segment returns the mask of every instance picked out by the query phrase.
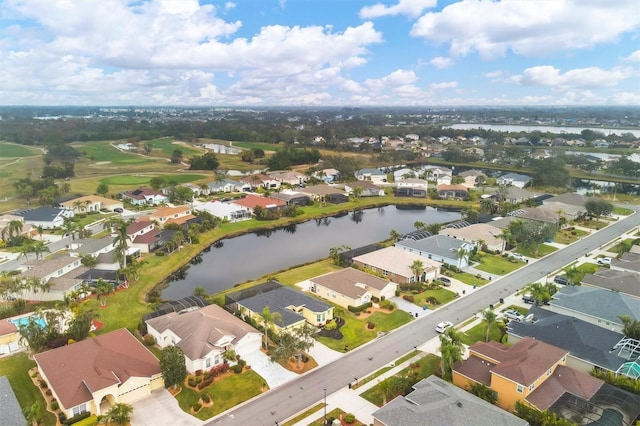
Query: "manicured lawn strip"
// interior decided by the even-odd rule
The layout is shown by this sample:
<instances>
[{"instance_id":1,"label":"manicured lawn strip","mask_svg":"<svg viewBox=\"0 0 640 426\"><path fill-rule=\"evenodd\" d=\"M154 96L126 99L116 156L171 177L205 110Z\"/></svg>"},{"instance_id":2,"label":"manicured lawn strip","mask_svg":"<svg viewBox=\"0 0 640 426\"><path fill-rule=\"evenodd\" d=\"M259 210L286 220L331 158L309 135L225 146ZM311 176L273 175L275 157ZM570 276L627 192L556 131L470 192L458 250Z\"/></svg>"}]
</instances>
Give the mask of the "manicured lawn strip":
<instances>
[{"instance_id":1,"label":"manicured lawn strip","mask_svg":"<svg viewBox=\"0 0 640 426\"><path fill-rule=\"evenodd\" d=\"M612 211L612 214L616 215L625 216L631 215L633 212L633 210L627 208L615 206L614 207Z\"/></svg>"},{"instance_id":2,"label":"manicured lawn strip","mask_svg":"<svg viewBox=\"0 0 640 426\"><path fill-rule=\"evenodd\" d=\"M302 413L296 416L282 424L282 426L292 426L299 422L308 417L312 414L322 409L326 404L322 403L319 403Z\"/></svg>"},{"instance_id":3,"label":"manicured lawn strip","mask_svg":"<svg viewBox=\"0 0 640 426\"><path fill-rule=\"evenodd\" d=\"M417 294L413 294L410 292L405 292L401 293L413 296L414 300L414 305L415 303L419 309L426 305L430 309L436 309L441 306L449 302L455 298L455 293L447 289L443 288L439 288L434 290L426 290L421 293ZM426 302L426 299L430 298L432 297L438 300L441 304L433 304Z\"/></svg>"},{"instance_id":4,"label":"manicured lawn strip","mask_svg":"<svg viewBox=\"0 0 640 426\"><path fill-rule=\"evenodd\" d=\"M112 176L101 179L101 182L110 185L144 185L149 183L153 177L161 177L167 182L174 182L178 184L187 183L207 178L207 175L195 174L147 174L145 175L120 175Z\"/></svg>"},{"instance_id":5,"label":"manicured lawn strip","mask_svg":"<svg viewBox=\"0 0 640 426\"><path fill-rule=\"evenodd\" d=\"M606 251L617 253L615 254L622 254L626 251L628 251L628 247L634 246L633 242L639 240L636 238L627 238L629 239L622 240Z\"/></svg>"},{"instance_id":6,"label":"manicured lawn strip","mask_svg":"<svg viewBox=\"0 0 640 426\"><path fill-rule=\"evenodd\" d=\"M583 227L597 230L601 229L609 224L609 222L603 218L599 218L601 219L595 219L581 222L577 223L577 225Z\"/></svg>"},{"instance_id":7,"label":"manicured lawn strip","mask_svg":"<svg viewBox=\"0 0 640 426\"><path fill-rule=\"evenodd\" d=\"M4 142L0 142L0 157L5 158L18 158L34 156L42 155L43 154L41 150L34 148L30 148L23 145L16 144Z\"/></svg>"},{"instance_id":8,"label":"manicured lawn strip","mask_svg":"<svg viewBox=\"0 0 640 426\"><path fill-rule=\"evenodd\" d=\"M332 338L319 336L317 338L319 341L332 349L343 352L346 344L350 350L376 338L378 332L388 332L412 320L412 316L403 311L397 309L390 313L376 312L364 319L360 319L350 312L345 312L344 316L345 324L340 329L343 335L342 340L336 340ZM375 324L373 331L366 328L366 322L371 322Z\"/></svg>"},{"instance_id":9,"label":"manicured lawn strip","mask_svg":"<svg viewBox=\"0 0 640 426\"><path fill-rule=\"evenodd\" d=\"M284 146L281 144L275 144L256 142L233 142L231 145L232 146L244 149L261 149L265 151L275 151ZM230 144L227 142L217 142L229 146Z\"/></svg>"},{"instance_id":10,"label":"manicured lawn strip","mask_svg":"<svg viewBox=\"0 0 640 426\"><path fill-rule=\"evenodd\" d=\"M486 326L483 321L465 332L462 332L462 341L467 345L471 345L479 341L485 341L486 333ZM489 339L500 342L503 335L503 333L496 324L491 331L489 335Z\"/></svg>"},{"instance_id":11,"label":"manicured lawn strip","mask_svg":"<svg viewBox=\"0 0 640 426\"><path fill-rule=\"evenodd\" d=\"M39 389L33 383L28 374L28 370L36 366L35 361L29 359L26 353L22 352L14 355L3 358L0 364L0 376L7 376L13 390L20 405L23 410L30 407L34 401L39 402L43 415L43 423L46 425L56 425L56 419L54 415L46 410L46 403Z\"/></svg>"},{"instance_id":12,"label":"manicured lawn strip","mask_svg":"<svg viewBox=\"0 0 640 426\"><path fill-rule=\"evenodd\" d=\"M491 274L500 275L504 275L513 271L524 265L526 263L498 255L486 255L481 257L480 262L475 268Z\"/></svg>"},{"instance_id":13,"label":"manicured lawn strip","mask_svg":"<svg viewBox=\"0 0 640 426\"><path fill-rule=\"evenodd\" d=\"M205 393L211 396L214 403L212 406L202 408L195 416L201 420L206 420L262 393L262 386L264 379L253 370L246 370L241 374L228 376L214 381L211 385L201 392L189 388L183 385L181 392L176 397L180 407L185 412L190 413L190 409L199 399L201 394Z\"/></svg>"},{"instance_id":14,"label":"manicured lawn strip","mask_svg":"<svg viewBox=\"0 0 640 426\"><path fill-rule=\"evenodd\" d=\"M400 377L406 377L410 374L413 381L417 382L429 376L438 372L440 368L440 357L434 354L428 354L423 357L414 363L418 366L415 370L411 366L404 369L397 373L395 376ZM380 390L380 385L379 383L359 395L376 406L382 406L383 401L383 397ZM387 401L391 400L396 396L387 397ZM383 382L391 379L392 378L387 378L379 382Z\"/></svg>"},{"instance_id":15,"label":"manicured lawn strip","mask_svg":"<svg viewBox=\"0 0 640 426\"><path fill-rule=\"evenodd\" d=\"M338 419L340 418L340 415L344 414L348 414L348 413L339 408L337 408L327 413L327 418ZM319 419L311 423L309 423L309 426L323 426L324 422L324 416ZM364 426L364 423L363 423L356 419L353 423L350 424L353 426Z\"/></svg>"},{"instance_id":16,"label":"manicured lawn strip","mask_svg":"<svg viewBox=\"0 0 640 426\"><path fill-rule=\"evenodd\" d=\"M530 247L518 246L517 252L525 256L535 258L539 258L547 255L557 250L557 248L546 244L541 244L538 248L537 253L534 253L534 247Z\"/></svg>"},{"instance_id":17,"label":"manicured lawn strip","mask_svg":"<svg viewBox=\"0 0 640 426\"><path fill-rule=\"evenodd\" d=\"M565 230L558 231L554 237L553 241L556 243L565 244L570 244L589 234L589 232L583 230L577 229L571 230L563 229Z\"/></svg>"},{"instance_id":18,"label":"manicured lawn strip","mask_svg":"<svg viewBox=\"0 0 640 426\"><path fill-rule=\"evenodd\" d=\"M476 276L466 272L462 272L460 273L454 273L451 277L471 286L481 286L489 282L489 281L483 278L479 278Z\"/></svg>"},{"instance_id":19,"label":"manicured lawn strip","mask_svg":"<svg viewBox=\"0 0 640 426\"><path fill-rule=\"evenodd\" d=\"M529 308L527 308L515 305L510 305L504 310L507 310L512 309L517 311L521 314L526 316L529 310Z\"/></svg>"},{"instance_id":20,"label":"manicured lawn strip","mask_svg":"<svg viewBox=\"0 0 640 426\"><path fill-rule=\"evenodd\" d=\"M353 389L356 389L376 378L385 373L395 366L399 365L408 360L419 354L421 351L417 350L413 350L405 355L394 362L393 366L386 366L363 378L358 380L358 386L353 385Z\"/></svg>"},{"instance_id":21,"label":"manicured lawn strip","mask_svg":"<svg viewBox=\"0 0 640 426\"><path fill-rule=\"evenodd\" d=\"M135 153L129 153L121 151L116 148L108 142L92 142L90 143L75 143L71 145L86 157L85 158L92 162L103 162L107 161L112 163L129 164L135 164L144 163L155 160L147 159Z\"/></svg>"}]
</instances>

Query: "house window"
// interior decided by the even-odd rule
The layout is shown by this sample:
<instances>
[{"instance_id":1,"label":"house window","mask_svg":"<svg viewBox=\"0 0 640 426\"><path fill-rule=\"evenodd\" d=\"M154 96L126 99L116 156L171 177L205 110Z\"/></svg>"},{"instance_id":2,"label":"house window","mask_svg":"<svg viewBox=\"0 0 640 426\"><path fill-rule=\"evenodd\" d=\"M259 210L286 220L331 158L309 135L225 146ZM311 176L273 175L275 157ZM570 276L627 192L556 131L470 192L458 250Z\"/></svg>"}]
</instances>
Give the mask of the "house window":
<instances>
[{"instance_id":1,"label":"house window","mask_svg":"<svg viewBox=\"0 0 640 426\"><path fill-rule=\"evenodd\" d=\"M535 387L535 383L533 383L528 387L529 391L532 391Z\"/></svg>"},{"instance_id":2,"label":"house window","mask_svg":"<svg viewBox=\"0 0 640 426\"><path fill-rule=\"evenodd\" d=\"M523 393L524 387L522 385L518 384L517 383L517 387L516 389L518 393Z\"/></svg>"},{"instance_id":3,"label":"house window","mask_svg":"<svg viewBox=\"0 0 640 426\"><path fill-rule=\"evenodd\" d=\"M383 276L387 276L388 275L388 271L384 270L383 269L382 274Z\"/></svg>"},{"instance_id":4,"label":"house window","mask_svg":"<svg viewBox=\"0 0 640 426\"><path fill-rule=\"evenodd\" d=\"M86 404L82 404L73 408L73 415L76 416L86 412Z\"/></svg>"},{"instance_id":5,"label":"house window","mask_svg":"<svg viewBox=\"0 0 640 426\"><path fill-rule=\"evenodd\" d=\"M551 369L548 369L546 373L547 376L550 376L551 374Z\"/></svg>"},{"instance_id":6,"label":"house window","mask_svg":"<svg viewBox=\"0 0 640 426\"><path fill-rule=\"evenodd\" d=\"M211 365L211 360L210 358L206 358L205 363L205 368L209 368Z\"/></svg>"},{"instance_id":7,"label":"house window","mask_svg":"<svg viewBox=\"0 0 640 426\"><path fill-rule=\"evenodd\" d=\"M317 314L316 317L316 321L317 323L321 323L325 322L325 315L324 313L322 314Z\"/></svg>"}]
</instances>

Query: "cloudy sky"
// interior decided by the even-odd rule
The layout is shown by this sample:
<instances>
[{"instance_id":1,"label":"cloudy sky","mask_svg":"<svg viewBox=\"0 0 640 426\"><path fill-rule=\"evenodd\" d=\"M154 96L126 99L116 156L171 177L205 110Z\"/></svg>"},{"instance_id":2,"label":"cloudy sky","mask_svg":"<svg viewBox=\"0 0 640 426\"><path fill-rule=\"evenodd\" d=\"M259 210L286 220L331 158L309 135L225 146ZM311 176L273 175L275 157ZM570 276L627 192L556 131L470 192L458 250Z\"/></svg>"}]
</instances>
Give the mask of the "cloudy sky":
<instances>
[{"instance_id":1,"label":"cloudy sky","mask_svg":"<svg viewBox=\"0 0 640 426\"><path fill-rule=\"evenodd\" d=\"M634 0L237 0L0 0L0 105L259 105L350 105L639 105L640 99L640 1Z\"/></svg>"}]
</instances>

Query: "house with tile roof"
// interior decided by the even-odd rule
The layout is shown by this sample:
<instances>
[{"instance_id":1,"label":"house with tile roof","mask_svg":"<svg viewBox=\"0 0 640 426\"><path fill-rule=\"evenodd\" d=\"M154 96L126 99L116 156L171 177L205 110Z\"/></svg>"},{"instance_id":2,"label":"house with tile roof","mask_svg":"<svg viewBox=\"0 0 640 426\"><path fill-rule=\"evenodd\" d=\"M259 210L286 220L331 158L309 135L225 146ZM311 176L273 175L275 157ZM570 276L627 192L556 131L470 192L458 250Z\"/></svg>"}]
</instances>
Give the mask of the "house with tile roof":
<instances>
[{"instance_id":1,"label":"house with tile roof","mask_svg":"<svg viewBox=\"0 0 640 426\"><path fill-rule=\"evenodd\" d=\"M243 184L250 186L250 190L255 190L261 187L268 190L276 190L280 188L281 184L282 183L266 174L262 173L257 173L242 177L240 180Z\"/></svg>"},{"instance_id":2,"label":"house with tile roof","mask_svg":"<svg viewBox=\"0 0 640 426\"><path fill-rule=\"evenodd\" d=\"M338 305L346 308L349 306L360 306L372 301L372 297L388 299L395 296L397 285L392 282L353 268L346 268L341 270L332 272L309 279L309 290L313 293Z\"/></svg>"},{"instance_id":3,"label":"house with tile roof","mask_svg":"<svg viewBox=\"0 0 640 426\"><path fill-rule=\"evenodd\" d=\"M468 190L466 186L459 184L439 184L436 188L437 193L440 198L445 199L464 199L468 198Z\"/></svg>"},{"instance_id":4,"label":"house with tile roof","mask_svg":"<svg viewBox=\"0 0 640 426\"><path fill-rule=\"evenodd\" d=\"M123 209L123 205L122 201L112 199L94 195L90 195L86 196L76 197L60 203L59 206L65 208L70 209L77 213L97 212L103 209L113 211L117 208Z\"/></svg>"},{"instance_id":5,"label":"house with tile roof","mask_svg":"<svg viewBox=\"0 0 640 426\"><path fill-rule=\"evenodd\" d=\"M0 376L0 424L9 426L14 425L20 425L20 426L28 424L21 408L7 377L5 376Z\"/></svg>"},{"instance_id":6,"label":"house with tile roof","mask_svg":"<svg viewBox=\"0 0 640 426\"><path fill-rule=\"evenodd\" d=\"M475 245L480 246L480 242L483 242L487 249L493 251L501 251L503 247L503 240L498 236L502 233L502 229L492 225L492 223L476 223L468 226L460 227L448 227L442 228L439 232L440 235L444 235L464 241L468 242Z\"/></svg>"},{"instance_id":7,"label":"house with tile roof","mask_svg":"<svg viewBox=\"0 0 640 426\"><path fill-rule=\"evenodd\" d=\"M134 205L157 205L169 202L169 198L164 194L160 191L155 190L148 188L138 188L138 189L126 191L120 193L120 198L124 200L129 202Z\"/></svg>"},{"instance_id":8,"label":"house with tile roof","mask_svg":"<svg viewBox=\"0 0 640 426\"><path fill-rule=\"evenodd\" d=\"M225 296L225 307L230 310L243 316L248 316L259 323L263 323L262 313L267 306L272 314L278 313L280 318L272 324L276 330L288 330L302 326L306 323L315 327L320 327L333 318L333 307L317 298L293 289L271 280L245 291L240 291Z\"/></svg>"},{"instance_id":9,"label":"house with tile roof","mask_svg":"<svg viewBox=\"0 0 640 426\"><path fill-rule=\"evenodd\" d=\"M417 254L393 246L383 248L353 257L352 261L355 266L381 274L394 283L403 284L415 282L416 278L415 272L411 267L414 262L418 261L422 262L423 269L418 278L419 281L427 282L435 280L440 273L441 263L431 259L427 259Z\"/></svg>"},{"instance_id":10,"label":"house with tile roof","mask_svg":"<svg viewBox=\"0 0 640 426\"><path fill-rule=\"evenodd\" d=\"M156 221L161 227L168 223L176 223L180 224L180 219L185 220L191 219L196 217L192 213L191 207L187 206L164 206L157 208L155 212L151 213L148 217L150 221Z\"/></svg>"},{"instance_id":11,"label":"house with tile roof","mask_svg":"<svg viewBox=\"0 0 640 426\"><path fill-rule=\"evenodd\" d=\"M120 329L102 335L34 355L39 374L46 383L59 404L61 411L69 418L87 412L98 415L104 414L114 405L118 403L130 404L150 396L152 391L163 388L164 384L158 359L126 329Z\"/></svg>"},{"instance_id":12,"label":"house with tile roof","mask_svg":"<svg viewBox=\"0 0 640 426\"><path fill-rule=\"evenodd\" d=\"M235 199L228 204L233 204L242 208L248 209L253 212L256 207L260 207L264 209L271 210L280 210L286 207L286 202L278 199L250 194L243 198Z\"/></svg>"},{"instance_id":13,"label":"house with tile roof","mask_svg":"<svg viewBox=\"0 0 640 426\"><path fill-rule=\"evenodd\" d=\"M374 426L411 426L423 424L444 425L464 425L468 424L500 426L527 426L528 422L513 415L454 385L443 380L434 374L412 386L413 391L404 396L399 396L376 411L372 413ZM479 421L479 413L483 421Z\"/></svg>"},{"instance_id":14,"label":"house with tile roof","mask_svg":"<svg viewBox=\"0 0 640 426\"><path fill-rule=\"evenodd\" d=\"M213 304L205 307L187 312L173 312L146 320L148 333L154 337L158 346L162 348L173 345L180 347L184 353L187 370L192 374L199 370L207 370L224 362L224 354L228 351L233 351L240 356L260 350L262 335L259 331L218 305Z\"/></svg>"},{"instance_id":15,"label":"house with tile roof","mask_svg":"<svg viewBox=\"0 0 640 426\"><path fill-rule=\"evenodd\" d=\"M469 253L473 249L474 244L444 235L435 235L416 240L407 238L395 243L395 247L417 254L422 257L440 262L458 266L460 268L468 267L469 261L468 256L458 257L463 250Z\"/></svg>"}]
</instances>

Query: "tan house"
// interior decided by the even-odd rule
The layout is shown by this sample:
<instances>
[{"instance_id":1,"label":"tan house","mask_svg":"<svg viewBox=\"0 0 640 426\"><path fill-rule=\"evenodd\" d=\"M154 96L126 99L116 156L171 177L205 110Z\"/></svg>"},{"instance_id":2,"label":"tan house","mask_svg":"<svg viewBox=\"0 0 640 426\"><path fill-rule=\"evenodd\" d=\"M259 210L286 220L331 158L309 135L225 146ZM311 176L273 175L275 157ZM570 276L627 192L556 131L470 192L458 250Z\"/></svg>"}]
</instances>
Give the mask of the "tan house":
<instances>
[{"instance_id":1,"label":"tan house","mask_svg":"<svg viewBox=\"0 0 640 426\"><path fill-rule=\"evenodd\" d=\"M162 348L173 345L180 347L184 353L187 370L191 373L201 370L207 370L224 362L223 354L227 351L233 351L240 356L260 350L262 334L251 326L219 306L214 304L194 311L183 313L172 312L146 321L148 333L154 337L158 346Z\"/></svg>"},{"instance_id":2,"label":"tan house","mask_svg":"<svg viewBox=\"0 0 640 426\"><path fill-rule=\"evenodd\" d=\"M0 322L0 355L10 354L21 349L22 347L20 343L21 337L19 333L15 324L7 319L2 319Z\"/></svg>"},{"instance_id":3,"label":"tan house","mask_svg":"<svg viewBox=\"0 0 640 426\"><path fill-rule=\"evenodd\" d=\"M105 209L110 211L114 211L117 208L123 209L123 205L122 201L112 199L93 195L89 195L76 198L60 203L60 206L74 211L74 213L79 213L96 212Z\"/></svg>"},{"instance_id":4,"label":"tan house","mask_svg":"<svg viewBox=\"0 0 640 426\"><path fill-rule=\"evenodd\" d=\"M412 265L417 261L421 262L423 267L419 275L417 280L426 282L435 280L440 273L441 263L395 247L386 247L381 249L355 257L352 259L355 266L381 274L391 281L400 284L413 283L416 279L416 271L412 269Z\"/></svg>"},{"instance_id":5,"label":"tan house","mask_svg":"<svg viewBox=\"0 0 640 426\"><path fill-rule=\"evenodd\" d=\"M480 242L484 243L489 251L501 251L503 247L504 242L499 236L503 232L500 228L493 226L489 223L478 223L460 228L444 228L439 231L439 235L444 235L472 243L479 247L481 246Z\"/></svg>"},{"instance_id":6,"label":"tan house","mask_svg":"<svg viewBox=\"0 0 640 426\"><path fill-rule=\"evenodd\" d=\"M187 206L179 206L173 207L167 206L163 206L156 209L156 211L148 216L150 221L155 221L161 226L165 225L165 224L180 220L181 218L194 217L192 214L191 208Z\"/></svg>"},{"instance_id":7,"label":"tan house","mask_svg":"<svg viewBox=\"0 0 640 426\"><path fill-rule=\"evenodd\" d=\"M352 268L346 268L339 271L331 272L327 274L310 279L310 291L315 294L343 307L354 306L359 306L372 301L372 297L389 299L394 296L397 286L388 280L380 278L362 271Z\"/></svg>"},{"instance_id":8,"label":"tan house","mask_svg":"<svg viewBox=\"0 0 640 426\"><path fill-rule=\"evenodd\" d=\"M59 404L61 411L69 418L87 412L98 415L104 414L116 403L125 403L129 404L150 396L151 392L164 386L158 359L126 329L120 329L99 336L38 354L34 356L39 373L48 385Z\"/></svg>"},{"instance_id":9,"label":"tan house","mask_svg":"<svg viewBox=\"0 0 640 426\"><path fill-rule=\"evenodd\" d=\"M466 186L458 184L439 184L436 188L439 197L443 199L466 199L468 196L468 191Z\"/></svg>"}]
</instances>

